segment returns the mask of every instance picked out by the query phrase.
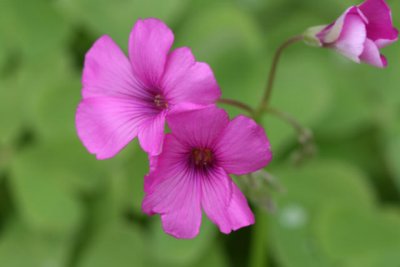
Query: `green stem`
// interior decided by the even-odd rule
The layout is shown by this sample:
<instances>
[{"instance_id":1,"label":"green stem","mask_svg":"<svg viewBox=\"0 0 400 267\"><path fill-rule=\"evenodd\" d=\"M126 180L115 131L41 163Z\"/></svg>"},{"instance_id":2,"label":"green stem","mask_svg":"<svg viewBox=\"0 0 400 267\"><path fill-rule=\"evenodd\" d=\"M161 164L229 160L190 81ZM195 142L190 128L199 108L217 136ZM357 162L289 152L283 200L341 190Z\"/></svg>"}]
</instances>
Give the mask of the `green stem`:
<instances>
[{"instance_id":1,"label":"green stem","mask_svg":"<svg viewBox=\"0 0 400 267\"><path fill-rule=\"evenodd\" d=\"M256 218L256 222L253 228L252 237L250 246L250 250L249 267L268 267L268 249L267 244L268 244L267 240L268 234L268 224L267 226L268 220L267 213L258 206L255 211Z\"/></svg>"},{"instance_id":2,"label":"green stem","mask_svg":"<svg viewBox=\"0 0 400 267\"><path fill-rule=\"evenodd\" d=\"M289 39L279 46L275 53L272 64L269 74L268 81L265 91L264 95L260 103L260 104L255 113L256 117L260 117L265 109L267 108L269 100L270 100L275 80L277 69L282 53L285 49L291 45L300 41L304 39L303 35L300 35L289 38Z\"/></svg>"},{"instance_id":3,"label":"green stem","mask_svg":"<svg viewBox=\"0 0 400 267\"><path fill-rule=\"evenodd\" d=\"M289 114L283 111L276 109L277 108L268 107L265 111L273 115L292 126L297 133L298 133L299 141L302 145L313 140L313 134L311 130L307 128L306 128L293 117Z\"/></svg>"},{"instance_id":4,"label":"green stem","mask_svg":"<svg viewBox=\"0 0 400 267\"><path fill-rule=\"evenodd\" d=\"M267 237L268 239L268 218L266 212L261 209L262 208L257 207L255 212L257 221L253 228L251 245L250 248L250 256L249 267L268 267L268 248L267 246L268 242ZM286 41L280 46L278 48L274 56L271 68L269 74L268 80L264 95L261 100L260 104L253 114L254 119L258 122L260 122L262 114L267 110L268 106L271 96L275 80L278 65L282 54L285 49L291 45L300 41L304 39L302 35L298 35L291 38ZM298 124L295 128L299 129Z\"/></svg>"},{"instance_id":5,"label":"green stem","mask_svg":"<svg viewBox=\"0 0 400 267\"><path fill-rule=\"evenodd\" d=\"M267 222L268 223L267 213L259 206L254 207L255 220L256 220L252 230L250 248L249 263L248 267L268 267L268 250L267 246L268 228ZM258 123L260 123L260 117L253 115L254 120Z\"/></svg>"},{"instance_id":6,"label":"green stem","mask_svg":"<svg viewBox=\"0 0 400 267\"><path fill-rule=\"evenodd\" d=\"M218 100L218 103L224 104L236 107L243 110L247 112L248 112L252 117L254 113L254 109L248 105L239 101L231 99L222 98Z\"/></svg>"},{"instance_id":7,"label":"green stem","mask_svg":"<svg viewBox=\"0 0 400 267\"><path fill-rule=\"evenodd\" d=\"M278 65L282 54L285 49L291 45L300 41L304 38L302 35L298 35L291 38L286 41L280 46L278 48L274 56L271 68L269 74L268 81L265 92L257 109L255 109L239 101L228 99L220 99L218 102L222 104L227 104L241 109L247 112L259 123L264 112L268 112L279 117L290 124L300 133L305 133L304 128L295 120L287 114L275 109L268 107L272 92L276 76ZM253 227L250 249L249 267L267 267L268 265L268 220L267 213L257 206L255 211L256 219L256 223Z\"/></svg>"}]
</instances>

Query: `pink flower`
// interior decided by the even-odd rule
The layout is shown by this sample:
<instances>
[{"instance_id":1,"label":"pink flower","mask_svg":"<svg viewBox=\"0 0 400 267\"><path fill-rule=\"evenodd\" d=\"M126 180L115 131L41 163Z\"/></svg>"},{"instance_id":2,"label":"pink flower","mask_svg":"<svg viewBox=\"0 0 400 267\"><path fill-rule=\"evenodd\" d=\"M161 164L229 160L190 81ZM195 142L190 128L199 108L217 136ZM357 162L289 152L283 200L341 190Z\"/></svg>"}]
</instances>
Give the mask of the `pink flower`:
<instances>
[{"instance_id":1,"label":"pink flower","mask_svg":"<svg viewBox=\"0 0 400 267\"><path fill-rule=\"evenodd\" d=\"M398 30L393 27L391 12L389 7L384 0L366 0L362 5L350 7L335 22L327 26L318 26L309 29L305 35L306 41L325 47L332 48L357 63L364 62L371 65L382 68L387 66L387 61L385 57L380 54L380 49L394 42L398 39Z\"/></svg>"},{"instance_id":2,"label":"pink flower","mask_svg":"<svg viewBox=\"0 0 400 267\"><path fill-rule=\"evenodd\" d=\"M196 62L191 50L185 47L169 52L173 43L174 36L171 30L161 21L157 19L146 19L137 21L130 35L129 42L129 60L109 36L101 36L86 54L82 81L83 85L82 94L83 98L76 113L76 124L78 135L87 149L99 159L106 159L114 156L133 139L138 136L141 147L152 156L161 153L165 120L169 113L177 109L190 109L197 105L204 105L213 104L220 96L220 91L211 69L207 64Z\"/></svg>"},{"instance_id":3,"label":"pink flower","mask_svg":"<svg viewBox=\"0 0 400 267\"><path fill-rule=\"evenodd\" d=\"M165 135L163 152L158 156L151 159L151 171L145 179L145 196L142 207L144 212L150 215L160 214L165 232L178 238L193 238L198 234L202 215L202 208L213 222L218 225L220 231L226 234L254 223L254 217L244 196L230 178L229 174L241 175L254 172L264 167L270 161L272 156L269 142L263 129L252 120L243 116L236 117L232 122L225 111L214 107L175 114L167 118L172 133Z\"/></svg>"}]
</instances>

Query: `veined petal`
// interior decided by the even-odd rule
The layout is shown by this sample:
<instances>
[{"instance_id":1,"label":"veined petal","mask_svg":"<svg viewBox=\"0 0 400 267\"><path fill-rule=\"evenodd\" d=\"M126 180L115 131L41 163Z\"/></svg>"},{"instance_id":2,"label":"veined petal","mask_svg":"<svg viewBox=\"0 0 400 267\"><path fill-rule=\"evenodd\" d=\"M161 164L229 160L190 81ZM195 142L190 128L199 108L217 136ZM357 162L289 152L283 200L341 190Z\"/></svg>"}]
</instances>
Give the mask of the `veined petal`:
<instances>
[{"instance_id":1,"label":"veined petal","mask_svg":"<svg viewBox=\"0 0 400 267\"><path fill-rule=\"evenodd\" d=\"M201 203L204 210L208 217L219 227L220 231L226 234L230 233L232 230L236 230L254 223L254 217L248 205L246 200L240 191L230 178L222 168L216 168L204 173L201 178L202 190Z\"/></svg>"},{"instance_id":2,"label":"veined petal","mask_svg":"<svg viewBox=\"0 0 400 267\"><path fill-rule=\"evenodd\" d=\"M319 37L324 44L329 45L327 44L332 44L338 41L341 36L343 31L345 27L347 27L346 23L346 19L347 19L349 15L358 16L362 19L364 23L367 23L367 20L357 7L353 7L355 6L349 8L333 23L325 27L325 29L321 30L318 34Z\"/></svg>"},{"instance_id":3,"label":"veined petal","mask_svg":"<svg viewBox=\"0 0 400 267\"><path fill-rule=\"evenodd\" d=\"M381 68L383 68L387 66L387 62L386 58L382 55L381 55L378 47L372 40L368 39L367 39L364 45L364 50L360 58L362 61L371 65Z\"/></svg>"},{"instance_id":4,"label":"veined petal","mask_svg":"<svg viewBox=\"0 0 400 267\"><path fill-rule=\"evenodd\" d=\"M139 82L133 76L131 64L127 58L121 50L109 36L103 36L98 39L87 53L85 59L82 79L83 87L82 93L83 98L98 97L108 97L147 96L147 94L143 89Z\"/></svg>"},{"instance_id":5,"label":"veined petal","mask_svg":"<svg viewBox=\"0 0 400 267\"><path fill-rule=\"evenodd\" d=\"M78 136L90 153L95 154L98 159L104 159L111 158L129 143L133 138L137 136L139 127L144 120L149 119L152 115L152 111L147 109L131 99L127 98L98 97L85 99L79 104L76 114L76 125Z\"/></svg>"},{"instance_id":6,"label":"veined petal","mask_svg":"<svg viewBox=\"0 0 400 267\"><path fill-rule=\"evenodd\" d=\"M218 164L224 168L228 173L240 175L250 173L258 170L266 166L272 158L270 143L263 128L256 124L256 122L244 116L239 116L232 120L221 134L220 138L216 145L215 151Z\"/></svg>"},{"instance_id":7,"label":"veined petal","mask_svg":"<svg viewBox=\"0 0 400 267\"><path fill-rule=\"evenodd\" d=\"M139 132L139 136L138 136L140 144L144 151L145 151L150 155L157 155L161 153L164 136L165 120L166 115L166 111L162 111L157 115L148 119L148 120L142 123Z\"/></svg>"},{"instance_id":8,"label":"veined petal","mask_svg":"<svg viewBox=\"0 0 400 267\"><path fill-rule=\"evenodd\" d=\"M171 54L169 54L164 75L161 83L164 93L169 100L171 104L175 104L185 102L208 105L207 104L213 103L220 97L221 93L218 84L210 67L206 63L198 62L197 63L190 49L186 47L175 49Z\"/></svg>"},{"instance_id":9,"label":"veined petal","mask_svg":"<svg viewBox=\"0 0 400 267\"><path fill-rule=\"evenodd\" d=\"M158 19L150 18L151 19L138 20L134 26L129 39L129 57L132 65L133 71L138 79L140 79L147 89L153 89L158 86L164 70L168 53L174 41L174 36L172 32L165 23Z\"/></svg>"},{"instance_id":10,"label":"veined petal","mask_svg":"<svg viewBox=\"0 0 400 267\"><path fill-rule=\"evenodd\" d=\"M360 62L359 58L364 49L364 45L366 38L366 23L363 17L359 13L357 8L353 8L345 17L343 27L339 38L334 45L334 48L339 52L345 56L356 62Z\"/></svg>"},{"instance_id":11,"label":"veined petal","mask_svg":"<svg viewBox=\"0 0 400 267\"><path fill-rule=\"evenodd\" d=\"M200 180L192 170L188 168L185 151L185 147L173 136L169 134L165 137L163 153L157 159L157 166L145 179L145 190L146 194L142 204L143 211L149 215L160 214L163 226L165 232L178 238L193 238L198 234L201 222L202 215L200 202L201 192L201 187Z\"/></svg>"},{"instance_id":12,"label":"veined petal","mask_svg":"<svg viewBox=\"0 0 400 267\"><path fill-rule=\"evenodd\" d=\"M397 40L398 38L398 30L393 27L392 16L390 8L384 0L367 0L358 7L367 18L369 22L367 26L367 37L373 41L381 48Z\"/></svg>"},{"instance_id":13,"label":"veined petal","mask_svg":"<svg viewBox=\"0 0 400 267\"><path fill-rule=\"evenodd\" d=\"M251 210L245 197L236 184L232 182L232 198L227 211L231 224L232 230L236 230L243 227L254 224L255 221L253 213Z\"/></svg>"},{"instance_id":14,"label":"veined petal","mask_svg":"<svg viewBox=\"0 0 400 267\"><path fill-rule=\"evenodd\" d=\"M191 146L200 147L213 147L214 142L216 141L222 131L230 121L228 115L224 110L214 107L208 107L203 109L184 112L178 112L167 116L168 125L175 136L181 141Z\"/></svg>"},{"instance_id":15,"label":"veined petal","mask_svg":"<svg viewBox=\"0 0 400 267\"><path fill-rule=\"evenodd\" d=\"M200 110L202 109L216 107L215 103L208 105L204 105L194 104L189 102L185 102L173 106L168 110L168 114L172 115L186 112L191 111Z\"/></svg>"},{"instance_id":16,"label":"veined petal","mask_svg":"<svg viewBox=\"0 0 400 267\"><path fill-rule=\"evenodd\" d=\"M328 25L325 29L320 32L318 36L319 36L324 44L332 44L338 40L343 29L345 17L346 17L348 11L347 11L342 15L332 24Z\"/></svg>"}]
</instances>

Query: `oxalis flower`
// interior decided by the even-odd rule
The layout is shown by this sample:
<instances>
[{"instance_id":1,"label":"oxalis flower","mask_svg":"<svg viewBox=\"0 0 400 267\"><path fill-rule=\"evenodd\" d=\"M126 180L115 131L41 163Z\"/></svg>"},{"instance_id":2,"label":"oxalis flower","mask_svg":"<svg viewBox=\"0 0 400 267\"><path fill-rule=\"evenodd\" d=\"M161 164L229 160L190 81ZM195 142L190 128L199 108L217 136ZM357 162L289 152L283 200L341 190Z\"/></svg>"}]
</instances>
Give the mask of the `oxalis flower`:
<instances>
[{"instance_id":1,"label":"oxalis flower","mask_svg":"<svg viewBox=\"0 0 400 267\"><path fill-rule=\"evenodd\" d=\"M145 179L145 196L142 206L144 212L150 215L160 214L163 226L165 232L178 238L193 238L198 234L202 215L202 208L213 222L218 225L220 231L227 234L234 230L250 225L254 223L254 217L244 196L230 178L229 174L241 175L254 172L266 166L272 157L269 142L263 129L252 120L244 116L240 116L230 121L226 111L213 107L200 110L190 111L172 115L167 118L171 133L165 135L164 150L159 156L151 158L151 171Z\"/></svg>"},{"instance_id":2,"label":"oxalis flower","mask_svg":"<svg viewBox=\"0 0 400 267\"><path fill-rule=\"evenodd\" d=\"M349 8L333 23L329 25L313 27L308 30L305 35L305 40L309 43L325 47L332 48L357 63L364 62L371 65L382 68L387 66L387 61L385 57L380 54L380 49L394 42L398 39L398 30L393 27L391 12L389 7L384 0L367 0L359 6L354 6Z\"/></svg>"},{"instance_id":3,"label":"oxalis flower","mask_svg":"<svg viewBox=\"0 0 400 267\"><path fill-rule=\"evenodd\" d=\"M164 133L165 118L175 110L183 110L214 103L220 96L220 91L211 69L207 64L196 62L189 48L178 48L170 53L174 38L172 31L161 21L157 19L146 19L137 21L130 35L129 42L129 60L109 36L104 36L98 39L86 55L82 81L83 85L82 94L83 99L79 105L76 115L76 124L78 135L83 143L90 152L96 155L98 159L106 159L114 156L134 138L138 136L141 147L151 155L156 155L161 152Z\"/></svg>"}]
</instances>

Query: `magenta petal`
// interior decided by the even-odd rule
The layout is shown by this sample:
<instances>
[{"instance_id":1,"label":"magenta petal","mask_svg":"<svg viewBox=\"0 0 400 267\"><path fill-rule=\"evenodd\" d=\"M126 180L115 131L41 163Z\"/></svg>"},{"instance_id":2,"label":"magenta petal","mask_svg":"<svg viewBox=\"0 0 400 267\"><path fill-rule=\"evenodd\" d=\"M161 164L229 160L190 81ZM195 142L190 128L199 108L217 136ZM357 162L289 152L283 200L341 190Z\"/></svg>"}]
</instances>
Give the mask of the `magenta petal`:
<instances>
[{"instance_id":1,"label":"magenta petal","mask_svg":"<svg viewBox=\"0 0 400 267\"><path fill-rule=\"evenodd\" d=\"M199 147L213 147L214 142L216 141L222 131L230 121L228 115L224 110L214 107L208 107L203 109L184 112L180 112L167 116L168 125L173 133L180 141L192 146Z\"/></svg>"},{"instance_id":2,"label":"magenta petal","mask_svg":"<svg viewBox=\"0 0 400 267\"><path fill-rule=\"evenodd\" d=\"M379 47L382 47L391 43L397 40L398 36L398 30L393 27L392 17L390 8L384 0L367 0L358 7L362 12L368 19L367 32L367 37L378 44Z\"/></svg>"},{"instance_id":3,"label":"magenta petal","mask_svg":"<svg viewBox=\"0 0 400 267\"><path fill-rule=\"evenodd\" d=\"M174 41L174 36L171 30L161 20L150 18L151 19L138 20L135 25L130 35L129 42L129 57L135 74L148 89L154 89L153 87L157 86L164 71L168 53Z\"/></svg>"},{"instance_id":4,"label":"magenta petal","mask_svg":"<svg viewBox=\"0 0 400 267\"><path fill-rule=\"evenodd\" d=\"M216 106L214 103L209 105L201 105L188 102L183 102L185 103L182 103L175 105L170 109L169 110L168 114L173 115L190 111L200 110L202 109L216 107Z\"/></svg>"},{"instance_id":5,"label":"magenta petal","mask_svg":"<svg viewBox=\"0 0 400 267\"><path fill-rule=\"evenodd\" d=\"M132 140L138 133L138 126L147 118L145 113L139 112L143 109L131 99L103 97L104 98L91 98L82 100L78 107L76 115L76 126L79 137L85 146L92 154L96 154L98 159L106 159L112 157L116 154Z\"/></svg>"},{"instance_id":6,"label":"magenta petal","mask_svg":"<svg viewBox=\"0 0 400 267\"><path fill-rule=\"evenodd\" d=\"M253 172L265 167L272 158L272 154L270 144L265 133L264 129L251 119L244 116L239 116L231 121L222 134L219 141L216 145L216 156L220 165L229 173L240 175Z\"/></svg>"},{"instance_id":7,"label":"magenta petal","mask_svg":"<svg viewBox=\"0 0 400 267\"><path fill-rule=\"evenodd\" d=\"M85 60L82 79L83 87L82 93L84 98L100 96L114 96L141 95L143 90L132 74L132 68L130 62L121 50L109 36L101 36L95 43L85 56Z\"/></svg>"},{"instance_id":8,"label":"magenta petal","mask_svg":"<svg viewBox=\"0 0 400 267\"><path fill-rule=\"evenodd\" d=\"M359 57L364 49L364 43L366 39L366 27L364 19L360 15L357 10L353 9L354 11L347 14L346 18L344 20L343 28L339 38L334 45L335 49L342 54L356 62L360 62Z\"/></svg>"},{"instance_id":9,"label":"magenta petal","mask_svg":"<svg viewBox=\"0 0 400 267\"><path fill-rule=\"evenodd\" d=\"M158 155L148 155L149 165L149 172L150 172L154 171L157 167L158 159Z\"/></svg>"},{"instance_id":10,"label":"magenta petal","mask_svg":"<svg viewBox=\"0 0 400 267\"><path fill-rule=\"evenodd\" d=\"M142 204L143 211L149 215L160 214L164 231L178 238L193 238L198 234L201 222L202 215L200 202L201 192L200 180L195 173L188 170L183 157L186 155L182 154L185 150L181 143L172 136L168 134L165 139L164 152L157 158L157 168L148 175L145 180L145 190L146 194Z\"/></svg>"},{"instance_id":11,"label":"magenta petal","mask_svg":"<svg viewBox=\"0 0 400 267\"><path fill-rule=\"evenodd\" d=\"M346 19L350 16L354 16L361 17L364 22L364 23L368 23L366 19L358 8L353 6L349 8L333 23L329 25L324 28L318 33L317 32L317 37L321 39L319 40L326 46L335 44L338 41L342 34L346 25Z\"/></svg>"},{"instance_id":12,"label":"magenta petal","mask_svg":"<svg viewBox=\"0 0 400 267\"><path fill-rule=\"evenodd\" d=\"M201 104L209 104L215 102L220 97L221 93L218 84L210 67L206 63L196 62L194 56L189 48L183 47L175 50L169 55L161 87L164 88L164 92L167 98L171 100L171 104L186 102Z\"/></svg>"},{"instance_id":13,"label":"magenta petal","mask_svg":"<svg viewBox=\"0 0 400 267\"><path fill-rule=\"evenodd\" d=\"M201 178L202 186L202 197L201 201L203 209L209 218L219 227L220 231L226 234L230 233L232 230L236 230L254 223L254 217L248 205L246 200L240 191L221 167L215 169L210 171Z\"/></svg>"},{"instance_id":14,"label":"magenta petal","mask_svg":"<svg viewBox=\"0 0 400 267\"><path fill-rule=\"evenodd\" d=\"M360 57L362 61L371 65L381 68L383 68L387 66L387 62L385 57L381 55L379 49L375 43L371 40L367 39L364 45L364 50L361 56Z\"/></svg>"},{"instance_id":15,"label":"magenta petal","mask_svg":"<svg viewBox=\"0 0 400 267\"><path fill-rule=\"evenodd\" d=\"M236 185L236 184L232 182L232 198L227 211L231 225L232 229L235 230L239 229L239 228L254 224L255 220L252 212L244 195Z\"/></svg>"},{"instance_id":16,"label":"magenta petal","mask_svg":"<svg viewBox=\"0 0 400 267\"><path fill-rule=\"evenodd\" d=\"M159 114L152 117L146 121L142 123L138 136L140 144L144 151L146 151L150 156L157 155L161 153L164 136L165 121L166 111L164 111Z\"/></svg>"}]
</instances>

